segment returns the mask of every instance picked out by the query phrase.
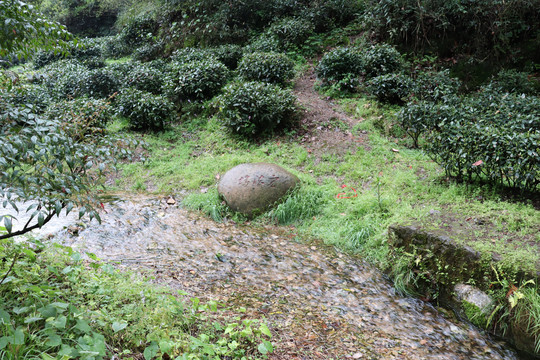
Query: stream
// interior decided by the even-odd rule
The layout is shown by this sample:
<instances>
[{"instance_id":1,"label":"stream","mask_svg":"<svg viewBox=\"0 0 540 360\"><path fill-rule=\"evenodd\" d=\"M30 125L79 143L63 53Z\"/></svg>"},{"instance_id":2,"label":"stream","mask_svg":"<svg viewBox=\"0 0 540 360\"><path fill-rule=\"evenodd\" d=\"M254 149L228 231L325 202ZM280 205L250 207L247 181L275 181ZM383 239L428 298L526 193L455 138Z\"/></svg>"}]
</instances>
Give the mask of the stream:
<instances>
[{"instance_id":1,"label":"stream","mask_svg":"<svg viewBox=\"0 0 540 360\"><path fill-rule=\"evenodd\" d=\"M378 270L356 257L345 254L316 241L307 243L297 240L293 227L261 227L231 223L218 223L174 205L168 205L165 200L147 197L131 197L123 195L123 199L112 200L106 204L101 223L79 221L73 216L54 218L53 223L40 231L42 235L49 234L56 241L82 251L92 252L103 260L117 262L118 266L150 272L157 282L206 300L214 299L230 305L247 307L247 316L266 319L274 335L276 350L270 359L520 359L507 345L490 338L470 325L446 318L430 304L417 299L399 296L391 284Z\"/></svg>"}]
</instances>

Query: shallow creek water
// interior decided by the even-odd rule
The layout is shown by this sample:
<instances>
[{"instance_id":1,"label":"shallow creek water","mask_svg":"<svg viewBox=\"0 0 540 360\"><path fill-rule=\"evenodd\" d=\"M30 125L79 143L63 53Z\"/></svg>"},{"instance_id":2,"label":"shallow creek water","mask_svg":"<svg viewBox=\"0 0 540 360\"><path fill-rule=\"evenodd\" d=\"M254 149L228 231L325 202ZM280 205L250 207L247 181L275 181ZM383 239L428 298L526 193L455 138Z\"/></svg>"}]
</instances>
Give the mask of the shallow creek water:
<instances>
[{"instance_id":1,"label":"shallow creek water","mask_svg":"<svg viewBox=\"0 0 540 360\"><path fill-rule=\"evenodd\" d=\"M520 359L517 355L507 347L487 337L469 325L445 319L430 303L397 295L390 282L378 271L358 258L344 254L318 242L305 243L297 241L292 229L218 223L174 206L169 206L163 199L139 198L112 201L106 205L101 224L93 222L82 225L73 218L55 219L56 225L44 231L55 232L60 227L66 227L55 235L56 241L93 253L105 261L117 261L121 266L150 271L158 282L187 292L202 299L213 299L248 308L247 316L266 319L273 333L277 348L273 359Z\"/></svg>"}]
</instances>

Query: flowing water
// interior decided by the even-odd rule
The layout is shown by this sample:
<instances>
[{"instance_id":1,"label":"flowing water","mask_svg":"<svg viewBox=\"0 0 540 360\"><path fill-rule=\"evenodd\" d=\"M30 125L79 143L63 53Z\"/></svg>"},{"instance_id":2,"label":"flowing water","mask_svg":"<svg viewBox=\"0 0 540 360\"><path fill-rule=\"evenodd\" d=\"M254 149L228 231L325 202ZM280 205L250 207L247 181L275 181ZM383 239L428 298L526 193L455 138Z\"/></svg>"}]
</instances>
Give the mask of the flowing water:
<instances>
[{"instance_id":1,"label":"flowing water","mask_svg":"<svg viewBox=\"0 0 540 360\"><path fill-rule=\"evenodd\" d=\"M66 227L55 235L56 240L84 251L88 251L107 261L116 261L121 266L150 271L158 282L183 291L203 299L213 299L238 306L245 306L250 317L266 318L274 334L277 348L274 359L520 359L513 351L483 334L469 325L447 319L428 303L418 300L397 295L390 282L378 271L358 258L341 253L318 242L301 243L290 228L256 227L231 223L221 224L166 203L163 199L139 198L128 198L107 203L101 225L94 222L84 224L71 217L56 220L56 228L43 230L55 232L60 227Z\"/></svg>"}]
</instances>

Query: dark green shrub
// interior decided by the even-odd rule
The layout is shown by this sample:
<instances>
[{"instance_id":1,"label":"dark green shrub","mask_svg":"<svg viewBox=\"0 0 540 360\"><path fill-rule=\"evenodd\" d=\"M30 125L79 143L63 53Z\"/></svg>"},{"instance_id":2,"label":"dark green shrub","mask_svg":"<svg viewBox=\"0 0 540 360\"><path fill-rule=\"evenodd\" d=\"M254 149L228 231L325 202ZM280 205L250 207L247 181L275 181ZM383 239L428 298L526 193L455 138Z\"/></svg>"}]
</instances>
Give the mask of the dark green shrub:
<instances>
[{"instance_id":1,"label":"dark green shrub","mask_svg":"<svg viewBox=\"0 0 540 360\"><path fill-rule=\"evenodd\" d=\"M412 139L415 147L419 147L419 137L429 131L434 131L438 129L438 124L450 122L457 115L456 112L458 111L454 105L442 103L436 103L429 101L421 101L419 102L412 102L408 104L399 111L397 115L397 119L399 124Z\"/></svg>"},{"instance_id":2,"label":"dark green shrub","mask_svg":"<svg viewBox=\"0 0 540 360\"><path fill-rule=\"evenodd\" d=\"M264 32L250 42L244 49L244 53L263 52L267 53L274 52L278 53L282 51L281 45L278 38L267 32Z\"/></svg>"},{"instance_id":3,"label":"dark green shrub","mask_svg":"<svg viewBox=\"0 0 540 360\"><path fill-rule=\"evenodd\" d=\"M108 58L116 59L130 55L133 52L134 48L127 44L123 40L120 35L109 37L105 42L103 46L103 55Z\"/></svg>"},{"instance_id":4,"label":"dark green shrub","mask_svg":"<svg viewBox=\"0 0 540 360\"><path fill-rule=\"evenodd\" d=\"M179 49L174 52L170 58L171 62L175 62L181 64L199 61L204 61L210 58L214 58L213 51L209 49L188 47L186 48Z\"/></svg>"},{"instance_id":5,"label":"dark green shrub","mask_svg":"<svg viewBox=\"0 0 540 360\"><path fill-rule=\"evenodd\" d=\"M247 80L259 81L277 84L284 84L293 78L294 74L294 64L285 54L273 53L256 52L244 55L240 62L237 70L240 76Z\"/></svg>"},{"instance_id":6,"label":"dark green shrub","mask_svg":"<svg viewBox=\"0 0 540 360\"><path fill-rule=\"evenodd\" d=\"M144 44L136 49L135 50L132 55L133 59L146 62L157 59L163 54L164 47L163 43L160 42L156 43L148 43Z\"/></svg>"},{"instance_id":7,"label":"dark green shrub","mask_svg":"<svg viewBox=\"0 0 540 360\"><path fill-rule=\"evenodd\" d=\"M62 129L70 136L78 141L83 141L86 136L102 135L105 131L105 127L111 116L111 109L110 105L106 100L98 99L79 98L74 100L58 102L50 105L43 117L53 120L58 120L63 124Z\"/></svg>"},{"instance_id":8,"label":"dark green shrub","mask_svg":"<svg viewBox=\"0 0 540 360\"><path fill-rule=\"evenodd\" d=\"M218 47L209 49L216 58L231 70L235 70L237 67L239 62L243 55L243 51L241 46L233 44L226 44Z\"/></svg>"},{"instance_id":9,"label":"dark green shrub","mask_svg":"<svg viewBox=\"0 0 540 360\"><path fill-rule=\"evenodd\" d=\"M363 69L362 57L358 49L345 47L339 47L325 54L320 61L316 69L316 73L319 79L323 80L323 84L330 84L342 80L351 75L354 76L358 76L362 73Z\"/></svg>"},{"instance_id":10,"label":"dark green shrub","mask_svg":"<svg viewBox=\"0 0 540 360\"><path fill-rule=\"evenodd\" d=\"M119 35L119 41L132 48L136 48L150 41L152 37L156 32L158 28L158 22L148 14L143 14L131 19L122 29Z\"/></svg>"},{"instance_id":11,"label":"dark green shrub","mask_svg":"<svg viewBox=\"0 0 540 360\"><path fill-rule=\"evenodd\" d=\"M443 57L450 57L456 54L470 54L479 59L498 58L508 62L527 54L532 55L524 58L535 56L538 63L538 25L540 21L540 13L537 0L529 0L495 1L491 0L466 2L455 0L444 1L422 0L368 0L367 5L369 14L366 18L379 36L396 44L405 45L417 51L428 49Z\"/></svg>"},{"instance_id":12,"label":"dark green shrub","mask_svg":"<svg viewBox=\"0 0 540 360\"><path fill-rule=\"evenodd\" d=\"M122 81L128 77L130 72L134 69L136 68L139 63L133 62L129 61L131 62L128 62L114 63L108 66L107 65L107 70L111 71L117 79L121 80Z\"/></svg>"},{"instance_id":13,"label":"dark green shrub","mask_svg":"<svg viewBox=\"0 0 540 360\"><path fill-rule=\"evenodd\" d=\"M253 136L268 135L278 130L291 126L295 117L296 108L295 103L296 100L291 91L281 89L275 85L257 82L244 82L232 84L226 87L223 94L218 97L217 102L219 110L218 113L218 119L233 133L248 137Z\"/></svg>"},{"instance_id":14,"label":"dark green shrub","mask_svg":"<svg viewBox=\"0 0 540 360\"><path fill-rule=\"evenodd\" d=\"M2 100L6 105L9 104L15 106L25 105L32 108L33 112L40 114L48 107L51 101L51 97L48 90L44 87L40 85L26 85L24 86L15 86L8 92L4 92L0 93Z\"/></svg>"},{"instance_id":15,"label":"dark green shrub","mask_svg":"<svg viewBox=\"0 0 540 360\"><path fill-rule=\"evenodd\" d=\"M411 96L420 100L437 101L441 100L445 97L454 95L458 93L461 83L458 79L450 77L449 70L438 71L440 72L428 71L424 71L419 73L414 82L414 84L411 90Z\"/></svg>"},{"instance_id":16,"label":"dark green shrub","mask_svg":"<svg viewBox=\"0 0 540 360\"><path fill-rule=\"evenodd\" d=\"M169 100L164 97L135 89L123 89L115 100L115 106L117 114L127 118L132 128L136 130L158 130L162 129L167 121L172 117L174 106Z\"/></svg>"},{"instance_id":17,"label":"dark green shrub","mask_svg":"<svg viewBox=\"0 0 540 360\"><path fill-rule=\"evenodd\" d=\"M409 76L399 73L392 73L374 77L367 81L366 86L368 92L376 97L379 101L394 104L399 104L403 103L405 98L409 95L412 85L412 80Z\"/></svg>"},{"instance_id":18,"label":"dark green shrub","mask_svg":"<svg viewBox=\"0 0 540 360\"><path fill-rule=\"evenodd\" d=\"M33 58L34 69L38 69L62 59L76 59L80 61L93 61L95 62L102 58L102 45L100 41L89 39L84 39L76 43L71 43L68 49L63 52L51 50L46 51L42 50L38 51Z\"/></svg>"},{"instance_id":19,"label":"dark green shrub","mask_svg":"<svg viewBox=\"0 0 540 360\"><path fill-rule=\"evenodd\" d=\"M162 72L146 64L138 64L134 63L130 71L129 70L124 78L123 84L128 87L132 87L143 91L150 92L154 94L160 94L162 91L163 80L164 76Z\"/></svg>"},{"instance_id":20,"label":"dark green shrub","mask_svg":"<svg viewBox=\"0 0 540 360\"><path fill-rule=\"evenodd\" d=\"M447 174L461 180L483 179L497 184L535 191L540 183L540 99L534 96L486 93L481 93L476 96L464 99L449 98L443 103L436 104L425 102L418 104L409 104L398 116L403 126L417 143L418 136L424 131L428 139L426 149L432 158L444 168Z\"/></svg>"},{"instance_id":21,"label":"dark green shrub","mask_svg":"<svg viewBox=\"0 0 540 360\"><path fill-rule=\"evenodd\" d=\"M376 44L366 49L362 49L362 60L363 70L367 78L369 78L387 74L400 71L403 69L403 62L401 54L392 46L385 44Z\"/></svg>"},{"instance_id":22,"label":"dark green shrub","mask_svg":"<svg viewBox=\"0 0 540 360\"><path fill-rule=\"evenodd\" d=\"M335 27L343 26L354 20L361 11L364 2L347 0L325 0L311 2L309 7L305 8L301 13L299 17L309 20L314 26L314 27L317 32L324 32Z\"/></svg>"},{"instance_id":23,"label":"dark green shrub","mask_svg":"<svg viewBox=\"0 0 540 360\"><path fill-rule=\"evenodd\" d=\"M38 69L62 59L65 58L65 54L61 52L57 51L50 51L40 50L34 55L33 60L34 69Z\"/></svg>"},{"instance_id":24,"label":"dark green shrub","mask_svg":"<svg viewBox=\"0 0 540 360\"><path fill-rule=\"evenodd\" d=\"M107 98L119 90L122 79L118 79L113 72L107 69L94 69L82 72L76 80L77 84L77 90L74 97L86 95L93 98Z\"/></svg>"},{"instance_id":25,"label":"dark green shrub","mask_svg":"<svg viewBox=\"0 0 540 360\"><path fill-rule=\"evenodd\" d=\"M534 82L529 79L529 75L524 72L520 72L516 70L501 70L488 84L482 88L483 91L496 92L503 92L523 94L533 94L537 93Z\"/></svg>"},{"instance_id":26,"label":"dark green shrub","mask_svg":"<svg viewBox=\"0 0 540 360\"><path fill-rule=\"evenodd\" d=\"M171 63L171 71L166 77L164 87L165 91L174 102L181 102L187 100L199 100L210 99L219 92L229 77L229 71L226 66L215 59L211 58L203 61L199 61L183 63Z\"/></svg>"},{"instance_id":27,"label":"dark green shrub","mask_svg":"<svg viewBox=\"0 0 540 360\"><path fill-rule=\"evenodd\" d=\"M314 28L313 24L309 21L305 19L295 18L286 18L272 24L267 31L267 33L274 36L278 39L279 47L284 50L291 50L304 44L305 41L313 34Z\"/></svg>"},{"instance_id":28,"label":"dark green shrub","mask_svg":"<svg viewBox=\"0 0 540 360\"><path fill-rule=\"evenodd\" d=\"M73 98L77 96L81 96L80 91L79 83L81 76L83 76L90 70L75 59L70 59L68 60L61 60L47 66L42 69L43 77L44 77L43 82L46 87L54 98L58 100L62 100L69 97Z\"/></svg>"}]
</instances>

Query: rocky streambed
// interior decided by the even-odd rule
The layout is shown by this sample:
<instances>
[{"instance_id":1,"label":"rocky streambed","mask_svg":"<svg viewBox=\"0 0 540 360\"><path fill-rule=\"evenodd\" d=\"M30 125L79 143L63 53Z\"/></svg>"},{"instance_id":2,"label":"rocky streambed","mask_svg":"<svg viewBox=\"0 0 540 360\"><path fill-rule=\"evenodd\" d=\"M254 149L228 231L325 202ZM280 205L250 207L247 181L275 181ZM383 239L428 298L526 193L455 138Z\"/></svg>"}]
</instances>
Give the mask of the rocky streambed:
<instances>
[{"instance_id":1,"label":"rocky streambed","mask_svg":"<svg viewBox=\"0 0 540 360\"><path fill-rule=\"evenodd\" d=\"M298 239L292 228L258 227L229 223L217 223L168 203L163 199L142 197L132 198L126 197L106 203L101 224L80 222L73 218L58 219L54 226L41 232L55 232L54 240L81 250L92 252L105 261L115 261L119 266L153 273L155 281L201 298L219 300L228 305L247 308L247 316L266 319L274 335L274 341L277 345L272 359L519 359L515 352L501 343L489 338L470 325L446 318L429 303L397 295L390 282L378 271L358 258L342 253L319 242L306 243Z\"/></svg>"}]
</instances>

